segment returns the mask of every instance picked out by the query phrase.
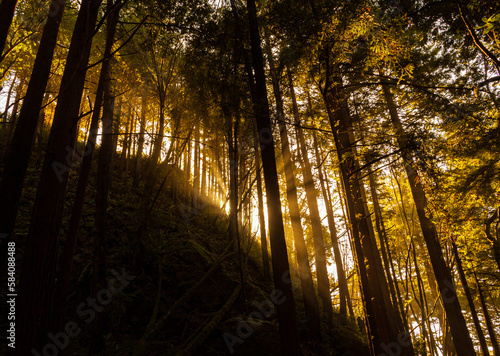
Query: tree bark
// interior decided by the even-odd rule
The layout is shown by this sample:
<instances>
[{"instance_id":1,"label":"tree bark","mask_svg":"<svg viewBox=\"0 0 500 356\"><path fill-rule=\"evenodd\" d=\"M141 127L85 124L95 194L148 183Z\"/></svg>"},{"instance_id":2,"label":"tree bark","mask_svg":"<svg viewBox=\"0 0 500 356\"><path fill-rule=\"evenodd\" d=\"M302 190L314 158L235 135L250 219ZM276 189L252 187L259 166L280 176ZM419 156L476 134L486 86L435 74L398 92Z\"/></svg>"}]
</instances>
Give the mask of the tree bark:
<instances>
[{"instance_id":1,"label":"tree bark","mask_svg":"<svg viewBox=\"0 0 500 356\"><path fill-rule=\"evenodd\" d=\"M3 53L8 35L9 29L13 20L15 9L17 4L17 0L2 0L0 4L0 63L4 58ZM59 7L64 7L65 0L61 1L53 1L58 5L57 3L62 2L63 4Z\"/></svg>"},{"instance_id":2,"label":"tree bark","mask_svg":"<svg viewBox=\"0 0 500 356\"><path fill-rule=\"evenodd\" d=\"M301 354L294 298L292 288L284 230L278 179L268 100L267 97L263 55L260 45L260 38L255 0L247 0L248 20L250 33L252 60L256 83L256 101L253 102L253 106L260 138L268 211L272 257L273 275L275 290L280 296L280 303L274 301L276 305L279 328L281 351L283 355L292 356Z\"/></svg>"}]
</instances>

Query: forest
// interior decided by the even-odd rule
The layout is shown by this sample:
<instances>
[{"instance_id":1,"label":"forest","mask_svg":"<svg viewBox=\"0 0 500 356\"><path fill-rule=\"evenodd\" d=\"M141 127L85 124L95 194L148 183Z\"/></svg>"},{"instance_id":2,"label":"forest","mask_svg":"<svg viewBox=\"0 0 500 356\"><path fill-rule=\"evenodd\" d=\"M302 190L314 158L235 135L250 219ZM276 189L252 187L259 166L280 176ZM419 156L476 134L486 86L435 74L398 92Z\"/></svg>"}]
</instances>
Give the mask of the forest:
<instances>
[{"instance_id":1,"label":"forest","mask_svg":"<svg viewBox=\"0 0 500 356\"><path fill-rule=\"evenodd\" d=\"M1 355L134 355L431 356L500 355L500 2L488 0L143 0L0 0L0 301Z\"/></svg>"}]
</instances>

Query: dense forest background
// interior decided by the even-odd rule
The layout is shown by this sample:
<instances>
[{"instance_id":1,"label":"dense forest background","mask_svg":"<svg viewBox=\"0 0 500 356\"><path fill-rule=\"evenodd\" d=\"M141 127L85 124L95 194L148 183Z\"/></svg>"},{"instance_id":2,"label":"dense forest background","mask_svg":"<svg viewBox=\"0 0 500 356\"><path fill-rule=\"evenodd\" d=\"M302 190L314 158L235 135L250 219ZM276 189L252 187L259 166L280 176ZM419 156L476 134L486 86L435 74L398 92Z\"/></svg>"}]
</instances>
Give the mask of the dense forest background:
<instances>
[{"instance_id":1,"label":"dense forest background","mask_svg":"<svg viewBox=\"0 0 500 356\"><path fill-rule=\"evenodd\" d=\"M229 0L144 1L126 0L34 1L0 0L0 262L2 354L31 355L453 355L500 355L500 3L495 1L319 0Z\"/></svg>"}]
</instances>

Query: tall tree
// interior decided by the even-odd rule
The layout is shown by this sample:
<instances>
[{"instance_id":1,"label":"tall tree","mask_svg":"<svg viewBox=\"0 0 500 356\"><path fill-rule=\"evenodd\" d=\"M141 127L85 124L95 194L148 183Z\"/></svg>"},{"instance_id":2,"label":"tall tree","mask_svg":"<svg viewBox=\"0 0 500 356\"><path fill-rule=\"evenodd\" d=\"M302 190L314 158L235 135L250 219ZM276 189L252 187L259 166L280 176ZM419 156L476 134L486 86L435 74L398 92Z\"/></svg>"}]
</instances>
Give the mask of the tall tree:
<instances>
[{"instance_id":1,"label":"tall tree","mask_svg":"<svg viewBox=\"0 0 500 356\"><path fill-rule=\"evenodd\" d=\"M13 19L16 6L18 0L2 0L0 4L0 63L4 57L2 55L4 50L9 30ZM53 1L53 6L56 11L56 15L61 10L59 7L59 3L61 3L63 8L65 0L59 1Z\"/></svg>"},{"instance_id":2,"label":"tall tree","mask_svg":"<svg viewBox=\"0 0 500 356\"><path fill-rule=\"evenodd\" d=\"M11 237L13 231L24 181L31 153L32 147L46 86L49 78L52 61L60 25L65 6L64 1L54 0L52 5L57 11L49 16L44 28L27 91L23 103L17 124L5 158L4 170L0 182L0 194L2 198L0 202L0 234L8 236L0 241L0 264L3 266L5 260L7 244ZM1 6L5 3L13 2L4 0ZM5 24L0 19L1 27ZM1 16L5 15L0 9Z\"/></svg>"},{"instance_id":3,"label":"tall tree","mask_svg":"<svg viewBox=\"0 0 500 356\"><path fill-rule=\"evenodd\" d=\"M335 223L331 200L329 198L322 169L317 137L315 132L313 131L314 148L315 152L317 168L323 197L325 204L332 245L337 273L338 278L339 292L340 306L339 310L342 315L346 316L347 312L347 301L350 304L350 300L347 281L342 261L342 256L340 252L338 241L337 230ZM352 305L350 305L350 313L352 314Z\"/></svg>"},{"instance_id":4,"label":"tall tree","mask_svg":"<svg viewBox=\"0 0 500 356\"><path fill-rule=\"evenodd\" d=\"M74 252L76 247L82 213L96 144L100 117L104 94L109 81L109 72L110 68L111 52L118 19L119 5L111 12L108 22L106 36L106 42L103 54L103 61L95 96L94 107L88 132L88 137L84 152L86 153L83 157L70 219L63 251L59 265L59 270L56 287L55 299L55 317L52 326L53 330L61 330L64 326L64 321L67 303L67 297L71 274ZM109 107L107 113L109 116Z\"/></svg>"},{"instance_id":5,"label":"tall tree","mask_svg":"<svg viewBox=\"0 0 500 356\"><path fill-rule=\"evenodd\" d=\"M295 174L296 171L290 147L288 129L285 123L285 117L282 97L279 85L278 74L276 70L269 42L267 38L266 51L269 64L277 110L278 125L280 133L281 152L283 159L286 183L286 193L295 246L296 258L306 314L309 321L311 331L314 335L321 336L321 327L318 301L316 295L309 259L307 248L305 241L303 227L302 227Z\"/></svg>"},{"instance_id":6,"label":"tall tree","mask_svg":"<svg viewBox=\"0 0 500 356\"><path fill-rule=\"evenodd\" d=\"M297 139L301 155L299 161L302 166L302 171L304 178L304 185L311 222L314 246L316 271L318 284L318 293L322 302L322 309L328 324L332 324L333 312L330 291L330 285L328 276L325 246L323 236L323 231L317 199L317 192L314 183L311 166L308 154L300 119L293 81L292 74L287 66L287 74L290 96L292 100L292 104L294 120L296 127Z\"/></svg>"},{"instance_id":7,"label":"tall tree","mask_svg":"<svg viewBox=\"0 0 500 356\"><path fill-rule=\"evenodd\" d=\"M262 187L261 168L261 161L259 148L258 141L254 140L255 159L256 175L257 192L258 206L258 211L259 223L261 242L261 251L262 255L264 276L269 281L271 277L270 272L269 259L267 237L265 222L264 212L263 191Z\"/></svg>"},{"instance_id":8,"label":"tall tree","mask_svg":"<svg viewBox=\"0 0 500 356\"><path fill-rule=\"evenodd\" d=\"M53 299L58 240L68 174L71 168L80 105L94 31L101 0L83 0L79 11L72 38L54 116L32 215L25 251L24 262L20 282L19 319L21 327L19 331L19 346L16 350L19 355L28 355L34 347L39 350L48 342L47 337L53 310Z\"/></svg>"},{"instance_id":9,"label":"tall tree","mask_svg":"<svg viewBox=\"0 0 500 356\"><path fill-rule=\"evenodd\" d=\"M353 127L346 94L342 89L342 79L339 72L339 68L331 68L329 54L325 54L324 64L327 70L324 87L321 89L333 133L347 203L361 284L364 299L367 333L374 338L369 340L373 354L383 352L383 346L397 339L404 331L398 320L397 314L390 303L387 283L384 275L377 262L378 251L373 239L373 230L371 226L371 219L368 214L360 173L360 167L354 147ZM401 348L405 355L413 355L413 347L411 341L407 338Z\"/></svg>"},{"instance_id":10,"label":"tall tree","mask_svg":"<svg viewBox=\"0 0 500 356\"><path fill-rule=\"evenodd\" d=\"M276 165L274 145L266 87L266 83L263 58L255 0L247 0L248 20L250 34L252 61L256 86L255 95L257 100L253 104L261 147L270 230L270 237L272 256L273 276L276 292L281 294L281 303L276 303L282 355L301 355L301 351L298 332L294 298L292 289L281 207L281 203Z\"/></svg>"},{"instance_id":11,"label":"tall tree","mask_svg":"<svg viewBox=\"0 0 500 356\"><path fill-rule=\"evenodd\" d=\"M106 248L107 222L108 195L111 185L111 171L113 152L113 127L114 105L115 100L113 93L111 79L111 58L105 74L103 96L102 133L102 141L99 156L96 183L96 200L95 221L96 233L93 242L93 273L91 287L92 295L98 296L99 292L107 289L106 266ZM107 0L106 8L109 14L106 35L106 43L113 43L119 18L119 11L122 4L122 0ZM107 321L106 314L103 312L97 314L93 326L93 337L92 348L93 352L98 352L102 351L105 345L104 340L104 335L107 329L106 322Z\"/></svg>"},{"instance_id":12,"label":"tall tree","mask_svg":"<svg viewBox=\"0 0 500 356\"><path fill-rule=\"evenodd\" d=\"M438 234L435 226L431 219L427 210L427 198L418 173L414 167L412 155L409 149L409 140L403 129L391 91L387 85L382 85L384 97L389 110L391 121L394 127L398 144L400 148L404 161L405 167L423 235L426 243L434 272L440 291L454 343L458 355L471 355L475 353L472 341L467 327L453 282L450 270L445 262Z\"/></svg>"}]
</instances>

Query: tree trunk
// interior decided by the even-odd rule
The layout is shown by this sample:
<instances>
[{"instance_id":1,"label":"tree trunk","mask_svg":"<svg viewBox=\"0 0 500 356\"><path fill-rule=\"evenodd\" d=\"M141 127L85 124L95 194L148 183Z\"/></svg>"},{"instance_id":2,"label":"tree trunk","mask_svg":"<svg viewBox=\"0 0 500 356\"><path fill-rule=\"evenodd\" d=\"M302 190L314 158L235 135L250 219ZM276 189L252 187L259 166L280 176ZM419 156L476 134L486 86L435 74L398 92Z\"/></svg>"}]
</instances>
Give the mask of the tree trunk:
<instances>
[{"instance_id":1,"label":"tree trunk","mask_svg":"<svg viewBox=\"0 0 500 356\"><path fill-rule=\"evenodd\" d=\"M352 239L351 230L348 219L348 214L346 211L344 202L346 201L344 197L343 192L339 185L339 181L336 181L336 186L339 197L339 200L342 212L342 216L344 221L344 224L346 229L345 233L347 234L350 247L354 253L354 249L352 245ZM348 293L347 298L347 302L349 310L351 317L355 318L354 317L353 307L351 298ZM330 194L330 190L329 186L328 181L326 181L327 191L330 203L333 200ZM353 294L354 292L354 277L353 279L352 287L351 288ZM353 258L355 257L353 252Z\"/></svg>"},{"instance_id":2,"label":"tree trunk","mask_svg":"<svg viewBox=\"0 0 500 356\"><path fill-rule=\"evenodd\" d=\"M295 168L290 149L287 127L284 122L284 118L283 102L279 86L278 77L276 72L271 50L269 45L266 45L266 49L272 80L277 109L278 121L281 141L281 151L283 159L286 182L286 193L294 240L297 264L304 301L306 316L309 322L309 326L313 334L321 338L321 324L318 301L316 295L309 259L302 226L297 191L295 176Z\"/></svg>"},{"instance_id":3,"label":"tree trunk","mask_svg":"<svg viewBox=\"0 0 500 356\"><path fill-rule=\"evenodd\" d=\"M261 251L262 255L264 276L266 281L270 281L271 276L270 274L269 259L267 241L267 236L265 223L264 210L263 195L261 174L261 170L260 153L257 141L256 139L255 141L254 147L255 151L256 180L257 186L258 210L260 232L261 242Z\"/></svg>"},{"instance_id":4,"label":"tree trunk","mask_svg":"<svg viewBox=\"0 0 500 356\"><path fill-rule=\"evenodd\" d=\"M7 123L8 116L10 107L10 101L12 93L14 89L18 73L16 72L14 73L14 77L12 80L11 84L9 88L5 105L5 109L2 115L3 115L3 117L2 121L5 123Z\"/></svg>"},{"instance_id":5,"label":"tree trunk","mask_svg":"<svg viewBox=\"0 0 500 356\"><path fill-rule=\"evenodd\" d=\"M19 335L17 351L19 355L28 355L34 347L39 349L48 343L47 336L53 310L54 287L58 240L68 174L72 165L71 158L74 153L74 144L80 104L91 46L94 29L101 0L83 0L78 14L62 79L48 144L33 210L27 241L20 283L19 314Z\"/></svg>"},{"instance_id":6,"label":"tree trunk","mask_svg":"<svg viewBox=\"0 0 500 356\"><path fill-rule=\"evenodd\" d=\"M199 198L200 186L200 142L199 144L200 138L200 121L198 121L196 125L195 131L194 154L194 160L193 187L191 207L196 209L198 202Z\"/></svg>"},{"instance_id":7,"label":"tree trunk","mask_svg":"<svg viewBox=\"0 0 500 356\"><path fill-rule=\"evenodd\" d=\"M248 19L250 34L253 68L255 72L256 86L255 96L257 100L253 102L253 107L259 132L262 156L270 230L270 235L275 292L280 295L279 302L273 300L276 304L282 354L288 356L301 355L296 313L291 281L281 207L278 179L268 100L267 101L266 83L262 50L260 46L260 38L255 0L247 0Z\"/></svg>"},{"instance_id":8,"label":"tree trunk","mask_svg":"<svg viewBox=\"0 0 500 356\"><path fill-rule=\"evenodd\" d=\"M129 167L131 162L131 156L133 152L134 142L134 132L136 125L136 118L134 114L131 114L130 118L130 127L128 131L128 135L129 139L128 144L126 155L125 166L125 182L127 182L130 169ZM152 160L154 160L153 155L154 157L155 153L153 149ZM160 112L160 120L161 122L162 115ZM156 140L154 140L154 145L156 145ZM152 165L154 166L152 167L156 167L156 163ZM161 154L161 150L160 148L160 152ZM159 158L159 154L157 157Z\"/></svg>"},{"instance_id":9,"label":"tree trunk","mask_svg":"<svg viewBox=\"0 0 500 356\"><path fill-rule=\"evenodd\" d=\"M377 257L378 251L372 236L371 220L367 212L366 201L359 170L359 163L355 154L351 120L346 96L342 91L342 81L339 74L332 75L328 56L326 60L327 70L327 82L322 92L330 121L337 150L338 159L351 223L353 239L361 283L361 287L367 320L366 326L372 353L378 354L385 351L386 346L395 343L404 355L413 355L413 348L409 335L405 334L401 325L397 321L397 315L390 302L387 284L383 271L378 271ZM403 338L404 342L396 342Z\"/></svg>"},{"instance_id":10,"label":"tree trunk","mask_svg":"<svg viewBox=\"0 0 500 356\"><path fill-rule=\"evenodd\" d=\"M17 0L2 0L0 4L0 63L4 58L3 53L8 35L9 29L13 20L15 9L17 4ZM60 1L53 1L53 5L51 7L51 12L53 6L59 6L58 2L62 2L61 8L64 7L65 0ZM56 14L60 11L62 13L63 10L57 7Z\"/></svg>"},{"instance_id":11,"label":"tree trunk","mask_svg":"<svg viewBox=\"0 0 500 356\"><path fill-rule=\"evenodd\" d=\"M96 184L96 201L95 222L96 232L93 242L93 273L91 285L92 296L98 296L101 291L107 289L106 268L106 247L107 213L108 195L111 185L111 172L113 153L113 132L114 98L111 86L111 60L108 60L108 68L106 68L103 97L102 134L102 139L99 154ZM92 335L92 352L98 353L104 349L104 336L107 331L107 324L106 311L96 313L96 317L93 324ZM110 11L108 22L106 37L106 43L110 45L110 50L113 42L117 24L119 19L119 6L121 6L121 1L107 0L107 11ZM118 7L113 10L114 5Z\"/></svg>"},{"instance_id":12,"label":"tree trunk","mask_svg":"<svg viewBox=\"0 0 500 356\"><path fill-rule=\"evenodd\" d=\"M13 231L19 203L29 161L37 125L47 83L50 74L50 70L60 24L64 9L64 3L59 5L60 0L54 0L55 6L59 6L58 10L54 15L49 17L45 25L28 87L21 109L19 119L5 157L4 171L0 183L0 229L0 233L8 236L1 240L0 254L0 266L4 272L3 266L6 260L7 244L10 240ZM15 1L2 0L0 8L6 3L13 2L15 7ZM18 98L16 96L16 102L12 117L16 115ZM0 17L5 16L0 9ZM4 25L1 19L0 26ZM12 119L10 125L14 126ZM9 142L7 137L5 142Z\"/></svg>"},{"instance_id":13,"label":"tree trunk","mask_svg":"<svg viewBox=\"0 0 500 356\"><path fill-rule=\"evenodd\" d=\"M427 199L421 182L417 172L413 166L413 160L411 153L407 147L408 142L399 117L390 89L386 85L382 85L384 96L389 109L391 120L395 130L398 143L405 163L405 167L420 223L422 231L427 247L433 268L443 301L444 307L458 356L472 355L475 353L473 345L462 311L453 282L452 276L444 258L436 228L430 217L426 211L427 205Z\"/></svg>"},{"instance_id":14,"label":"tree trunk","mask_svg":"<svg viewBox=\"0 0 500 356\"><path fill-rule=\"evenodd\" d=\"M453 252L457 264L457 268L459 275L470 309L471 314L477 334L483 355L489 356L489 352L484 334L482 330L480 322L478 316L468 284L462 265L461 259L458 250L456 243L453 236L451 236L451 240Z\"/></svg>"},{"instance_id":15,"label":"tree trunk","mask_svg":"<svg viewBox=\"0 0 500 356\"><path fill-rule=\"evenodd\" d=\"M346 304L349 294L346 277L342 262L342 256L339 248L337 235L337 231L334 219L333 210L331 204L331 200L329 199L321 166L320 167L321 161L316 134L313 130L314 147L319 178L321 186L323 198L325 204L330 232L336 267L339 287L340 311L341 315L347 316L347 306Z\"/></svg>"},{"instance_id":16,"label":"tree trunk","mask_svg":"<svg viewBox=\"0 0 500 356\"><path fill-rule=\"evenodd\" d=\"M102 141L99 155L96 185L96 204L95 221L96 233L93 243L93 275L91 287L93 297L97 296L100 291L106 289L106 250L105 248L107 220L107 204L108 194L111 184L112 137L114 102L111 91L108 70L108 79L105 84L103 112L102 119ZM93 324L92 351L98 353L104 348L104 335L106 332L106 314L102 313L96 313L96 318ZM108 2L108 8L112 6L112 2Z\"/></svg>"},{"instance_id":17,"label":"tree trunk","mask_svg":"<svg viewBox=\"0 0 500 356\"><path fill-rule=\"evenodd\" d=\"M147 95L145 89L142 95L140 127L138 141L138 145L136 158L135 163L134 175L133 184L133 188L137 189L139 185L139 178L141 171L143 150L145 138L144 139L145 129L146 116L147 104Z\"/></svg>"},{"instance_id":18,"label":"tree trunk","mask_svg":"<svg viewBox=\"0 0 500 356\"><path fill-rule=\"evenodd\" d=\"M300 126L300 120L291 71L287 66L287 73L289 90L292 101L293 112L296 129L298 144L301 158L299 160L302 166L302 171L304 179L304 185L311 222L315 255L315 260L318 288L318 293L322 302L322 311L329 326L331 326L333 318L333 312L330 291L330 287L327 269L326 253L324 244L322 224L317 201L317 192L314 183L312 172L304 136L302 128Z\"/></svg>"},{"instance_id":19,"label":"tree trunk","mask_svg":"<svg viewBox=\"0 0 500 356\"><path fill-rule=\"evenodd\" d=\"M494 325L493 325L484 296L483 291L479 283L476 273L474 271L474 276L476 284L478 291L480 301L488 331L495 356L500 355L500 348L496 338Z\"/></svg>"},{"instance_id":20,"label":"tree trunk","mask_svg":"<svg viewBox=\"0 0 500 356\"><path fill-rule=\"evenodd\" d=\"M126 167L126 159L129 142L130 133L131 129L130 130L132 118L132 111L130 107L129 110L125 126L125 131L122 144L122 149L120 157L119 170L118 174L120 178L121 177ZM126 173L125 176L126 178Z\"/></svg>"},{"instance_id":21,"label":"tree trunk","mask_svg":"<svg viewBox=\"0 0 500 356\"><path fill-rule=\"evenodd\" d=\"M201 188L200 188L202 196L208 197L206 185L207 185L206 181L207 171L207 157L206 159L207 153L206 145L207 137L207 130L208 129L204 128L203 133L202 156L203 156L202 160L201 179Z\"/></svg>"},{"instance_id":22,"label":"tree trunk","mask_svg":"<svg viewBox=\"0 0 500 356\"><path fill-rule=\"evenodd\" d=\"M7 153L7 150L11 147L13 135L14 131L17 126L17 116L18 108L19 104L22 99L21 94L24 88L24 80L22 77L16 89L16 94L14 102L12 111L10 115L10 119L4 141L5 143L2 148L3 148L1 154L0 159L5 162L5 157Z\"/></svg>"},{"instance_id":23,"label":"tree trunk","mask_svg":"<svg viewBox=\"0 0 500 356\"><path fill-rule=\"evenodd\" d=\"M497 228L495 228L495 232L493 235L491 232L491 226L494 221L498 220L499 216L500 207L496 209L495 210L491 217L487 218L485 222L485 231L487 239L492 243L494 255L495 260L500 271L500 239L498 233ZM497 226L498 228L498 224L497 222Z\"/></svg>"},{"instance_id":24,"label":"tree trunk","mask_svg":"<svg viewBox=\"0 0 500 356\"><path fill-rule=\"evenodd\" d=\"M115 169L115 162L120 161L118 160L117 159L117 154L118 138L120 134L120 129L122 113L122 108L123 96L118 96L118 101L116 105L116 112L114 121L113 126L113 168L113 172Z\"/></svg>"},{"instance_id":25,"label":"tree trunk","mask_svg":"<svg viewBox=\"0 0 500 356\"><path fill-rule=\"evenodd\" d=\"M110 56L118 18L118 10L110 16L107 28L106 41L105 49L103 55L104 60L102 64L94 105L89 132L79 176L67 234L61 259L56 287L55 300L55 318L52 329L55 330L63 330L67 301L68 290L71 276L72 262L78 236L78 232L90 174L97 136L102 103L106 84L109 79Z\"/></svg>"},{"instance_id":26,"label":"tree trunk","mask_svg":"<svg viewBox=\"0 0 500 356\"><path fill-rule=\"evenodd\" d=\"M396 295L396 285L397 281L395 282L396 277L391 272L390 264L386 247L387 236L386 233L385 226L382 215L382 210L379 203L377 189L374 174L371 170L371 168L368 168L368 175L374 211L377 233L379 238L381 254L384 262L384 266L392 299L393 306L399 313L401 320L405 320L404 311L400 308L401 306L399 293Z\"/></svg>"}]
</instances>

